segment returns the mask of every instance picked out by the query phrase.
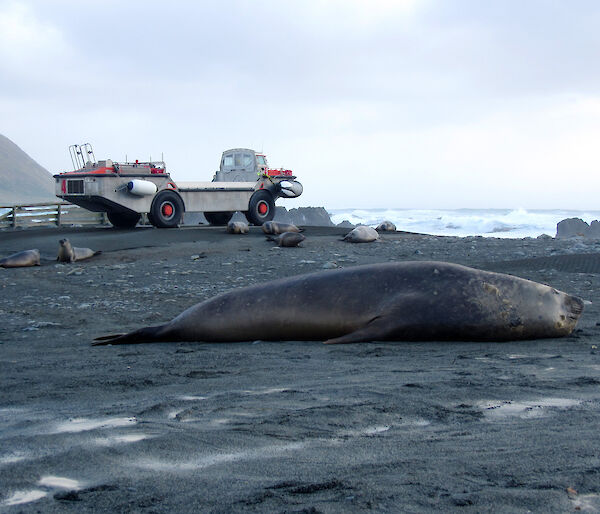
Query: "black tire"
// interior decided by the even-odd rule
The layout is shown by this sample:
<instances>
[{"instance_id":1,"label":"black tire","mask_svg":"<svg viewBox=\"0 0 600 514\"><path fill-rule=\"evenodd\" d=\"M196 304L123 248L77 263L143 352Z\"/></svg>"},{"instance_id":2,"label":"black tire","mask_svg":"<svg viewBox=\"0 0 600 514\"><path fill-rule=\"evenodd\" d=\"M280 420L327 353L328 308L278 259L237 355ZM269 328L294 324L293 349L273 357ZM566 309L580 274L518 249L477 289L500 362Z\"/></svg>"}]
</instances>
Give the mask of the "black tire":
<instances>
[{"instance_id":1,"label":"black tire","mask_svg":"<svg viewBox=\"0 0 600 514\"><path fill-rule=\"evenodd\" d=\"M177 193L165 190L158 193L155 197L152 204L149 218L154 226L160 228L172 228L177 227L182 217L184 210L183 202Z\"/></svg>"},{"instance_id":2,"label":"black tire","mask_svg":"<svg viewBox=\"0 0 600 514\"><path fill-rule=\"evenodd\" d=\"M129 213L107 212L107 216L109 221L115 228L130 229L135 227L139 221L141 217L141 215L137 213Z\"/></svg>"},{"instance_id":3,"label":"black tire","mask_svg":"<svg viewBox=\"0 0 600 514\"><path fill-rule=\"evenodd\" d=\"M268 221L272 220L275 214L275 203L272 194L265 190L257 190L250 199L248 211L244 213L248 221L253 224L259 226Z\"/></svg>"},{"instance_id":4,"label":"black tire","mask_svg":"<svg viewBox=\"0 0 600 514\"><path fill-rule=\"evenodd\" d=\"M233 212L204 212L204 215L207 221L212 225L219 226L223 226L228 224L233 215Z\"/></svg>"}]
</instances>

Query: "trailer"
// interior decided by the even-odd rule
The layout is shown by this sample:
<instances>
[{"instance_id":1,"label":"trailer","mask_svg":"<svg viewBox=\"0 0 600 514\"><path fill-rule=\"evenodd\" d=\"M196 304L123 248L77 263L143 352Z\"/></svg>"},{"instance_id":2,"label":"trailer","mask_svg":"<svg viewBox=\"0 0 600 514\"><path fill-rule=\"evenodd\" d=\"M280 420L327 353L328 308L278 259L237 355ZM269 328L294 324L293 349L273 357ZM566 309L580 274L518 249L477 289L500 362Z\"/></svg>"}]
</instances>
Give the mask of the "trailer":
<instances>
[{"instance_id":1,"label":"trailer","mask_svg":"<svg viewBox=\"0 0 600 514\"><path fill-rule=\"evenodd\" d=\"M275 201L279 198L295 198L302 194L303 188L291 171L286 169L269 169L265 154L248 149L236 148L223 152L219 169L214 175L211 182L174 182L163 161L131 162L115 162L109 159L97 161L90 143L69 146L74 171L55 174L55 196L94 212L105 212L111 224L119 228L134 228L145 213L151 225L161 228L179 227L185 212L202 212L211 225L226 225L236 211L243 212L249 222L256 225L272 220L275 212Z\"/></svg>"}]
</instances>

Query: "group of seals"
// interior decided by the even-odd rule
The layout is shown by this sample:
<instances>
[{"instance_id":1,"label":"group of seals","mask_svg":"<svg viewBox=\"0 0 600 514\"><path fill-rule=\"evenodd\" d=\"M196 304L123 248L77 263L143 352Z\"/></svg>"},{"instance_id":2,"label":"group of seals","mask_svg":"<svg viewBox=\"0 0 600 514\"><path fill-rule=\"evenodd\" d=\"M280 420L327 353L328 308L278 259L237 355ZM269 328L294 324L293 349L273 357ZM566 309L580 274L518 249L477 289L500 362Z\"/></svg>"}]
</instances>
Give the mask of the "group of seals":
<instances>
[{"instance_id":1,"label":"group of seals","mask_svg":"<svg viewBox=\"0 0 600 514\"><path fill-rule=\"evenodd\" d=\"M57 261L70 263L90 258L101 253L101 251L95 251L88 248L83 248L73 247L68 239L61 239L59 242L59 247Z\"/></svg>"},{"instance_id":2,"label":"group of seals","mask_svg":"<svg viewBox=\"0 0 600 514\"><path fill-rule=\"evenodd\" d=\"M15 253L4 258L0 259L0 267L9 268L21 267L36 266L40 266L40 253L38 249L32 249Z\"/></svg>"},{"instance_id":3,"label":"group of seals","mask_svg":"<svg viewBox=\"0 0 600 514\"><path fill-rule=\"evenodd\" d=\"M59 244L58 255L56 260L60 262L66 262L70 263L90 258L103 252L100 251L94 251L88 248L81 248L73 247L68 239L60 239ZM0 267L9 268L35 266L40 266L40 251L36 248L15 253L4 258L0 259Z\"/></svg>"},{"instance_id":4,"label":"group of seals","mask_svg":"<svg viewBox=\"0 0 600 514\"><path fill-rule=\"evenodd\" d=\"M300 232L304 230L292 224L281 223L272 221L267 221L262 226L262 230L265 234L267 240L275 242L280 247L294 247L306 239ZM250 231L247 223L241 222L230 221L227 226L227 232L231 234L246 234Z\"/></svg>"},{"instance_id":5,"label":"group of seals","mask_svg":"<svg viewBox=\"0 0 600 514\"><path fill-rule=\"evenodd\" d=\"M431 261L408 262L367 265L295 276L234 290L194 305L164 325L141 328L127 334L103 336L95 339L95 345L177 341L226 342L264 340L321 340L327 343L349 343L390 340L462 340L499 341L559 337L571 334L583 309L583 302L578 298L556 290L548 286L509 275L478 270L455 264ZM272 309L275 298L278 308Z\"/></svg>"},{"instance_id":6,"label":"group of seals","mask_svg":"<svg viewBox=\"0 0 600 514\"><path fill-rule=\"evenodd\" d=\"M305 229L300 228L293 224L281 223L279 222L269 221L262 224L262 230L266 235L266 239L274 242L280 247L296 247L307 238L300 233Z\"/></svg>"},{"instance_id":7,"label":"group of seals","mask_svg":"<svg viewBox=\"0 0 600 514\"><path fill-rule=\"evenodd\" d=\"M301 232L305 229L300 228L293 224L282 223L273 221L268 221L263 223L261 227L264 233L270 235L275 235L282 234L288 232Z\"/></svg>"},{"instance_id":8,"label":"group of seals","mask_svg":"<svg viewBox=\"0 0 600 514\"><path fill-rule=\"evenodd\" d=\"M342 240L353 243L366 243L376 241L379 239L379 232L396 232L396 227L391 221L384 221L375 228L363 225L360 225L356 227L345 236Z\"/></svg>"}]
</instances>

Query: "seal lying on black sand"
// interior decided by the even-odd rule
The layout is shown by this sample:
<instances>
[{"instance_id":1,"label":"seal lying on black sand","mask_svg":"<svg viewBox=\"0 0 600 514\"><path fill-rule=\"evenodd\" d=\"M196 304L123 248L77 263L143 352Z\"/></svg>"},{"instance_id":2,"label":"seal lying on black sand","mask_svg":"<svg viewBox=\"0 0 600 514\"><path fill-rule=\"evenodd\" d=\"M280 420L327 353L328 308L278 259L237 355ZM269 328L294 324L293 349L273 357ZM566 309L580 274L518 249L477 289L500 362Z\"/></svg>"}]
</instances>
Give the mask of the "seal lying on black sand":
<instances>
[{"instance_id":1,"label":"seal lying on black sand","mask_svg":"<svg viewBox=\"0 0 600 514\"><path fill-rule=\"evenodd\" d=\"M379 233L374 229L372 227L360 225L355 228L346 235L342 240L353 243L366 243L376 241L379 237Z\"/></svg>"},{"instance_id":2,"label":"seal lying on black sand","mask_svg":"<svg viewBox=\"0 0 600 514\"><path fill-rule=\"evenodd\" d=\"M455 264L431 261L418 261L357 266L336 271L325 271L291 277L234 290L192 306L164 325L142 328L124 335L113 335L96 338L94 345L173 341L228 342L262 340L323 340L327 343L346 343L389 340L475 340L498 341L561 337L571 333L583 309L582 300L542 284L508 275L478 270Z\"/></svg>"},{"instance_id":3,"label":"seal lying on black sand","mask_svg":"<svg viewBox=\"0 0 600 514\"><path fill-rule=\"evenodd\" d=\"M0 260L0 267L9 268L19 267L38 266L40 265L40 253L38 249L30 249L32 250L27 250L16 253L1 259Z\"/></svg>"},{"instance_id":4,"label":"seal lying on black sand","mask_svg":"<svg viewBox=\"0 0 600 514\"><path fill-rule=\"evenodd\" d=\"M59 242L59 247L57 261L62 262L68 262L70 263L90 258L103 252L100 251L94 251L88 248L81 248L73 247L68 239L61 239Z\"/></svg>"},{"instance_id":5,"label":"seal lying on black sand","mask_svg":"<svg viewBox=\"0 0 600 514\"><path fill-rule=\"evenodd\" d=\"M394 232L397 230L395 224L390 221L384 221L378 225L375 229L376 231L381 232L391 231Z\"/></svg>"},{"instance_id":6,"label":"seal lying on black sand","mask_svg":"<svg viewBox=\"0 0 600 514\"><path fill-rule=\"evenodd\" d=\"M271 221L266 221L261 227L265 234L282 234L286 232L301 232L304 230L293 224L290 224Z\"/></svg>"},{"instance_id":7,"label":"seal lying on black sand","mask_svg":"<svg viewBox=\"0 0 600 514\"><path fill-rule=\"evenodd\" d=\"M276 236L268 235L266 236L267 240L275 242L279 247L295 247L307 238L303 235L296 232L285 232Z\"/></svg>"},{"instance_id":8,"label":"seal lying on black sand","mask_svg":"<svg viewBox=\"0 0 600 514\"><path fill-rule=\"evenodd\" d=\"M249 227L247 223L239 221L229 221L227 225L227 232L231 234L245 234L249 232Z\"/></svg>"}]
</instances>

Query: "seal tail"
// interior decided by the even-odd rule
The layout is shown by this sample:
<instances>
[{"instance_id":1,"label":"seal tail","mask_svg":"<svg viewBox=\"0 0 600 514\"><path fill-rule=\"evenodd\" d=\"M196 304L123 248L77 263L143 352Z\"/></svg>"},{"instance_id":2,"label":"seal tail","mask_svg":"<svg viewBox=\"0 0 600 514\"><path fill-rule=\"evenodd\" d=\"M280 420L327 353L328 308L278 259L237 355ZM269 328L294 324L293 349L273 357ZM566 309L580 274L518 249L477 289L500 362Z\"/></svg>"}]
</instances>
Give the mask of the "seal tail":
<instances>
[{"instance_id":1,"label":"seal tail","mask_svg":"<svg viewBox=\"0 0 600 514\"><path fill-rule=\"evenodd\" d=\"M93 256L99 255L102 254L102 250L97 250L99 251L95 251L93 254Z\"/></svg>"},{"instance_id":2,"label":"seal tail","mask_svg":"<svg viewBox=\"0 0 600 514\"><path fill-rule=\"evenodd\" d=\"M92 343L92 346L120 344L132 344L168 341L172 340L165 334L166 325L159 325L161 326L146 327L124 334L115 334L97 337Z\"/></svg>"}]
</instances>

